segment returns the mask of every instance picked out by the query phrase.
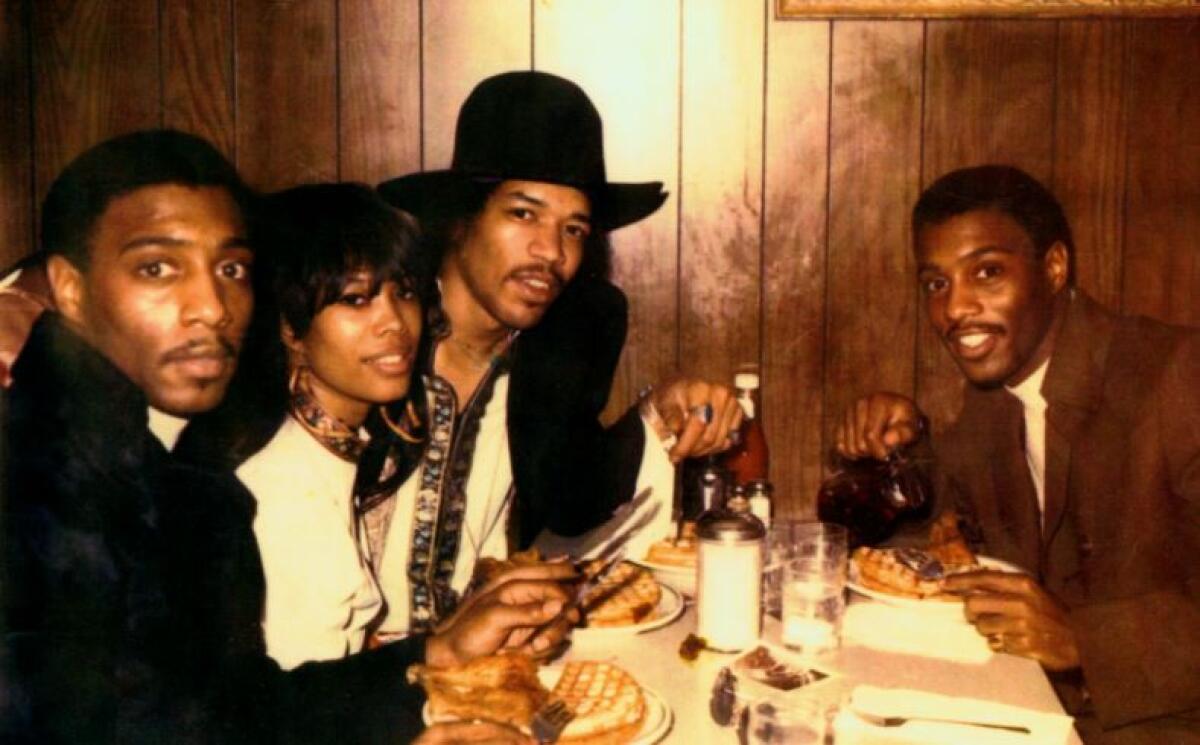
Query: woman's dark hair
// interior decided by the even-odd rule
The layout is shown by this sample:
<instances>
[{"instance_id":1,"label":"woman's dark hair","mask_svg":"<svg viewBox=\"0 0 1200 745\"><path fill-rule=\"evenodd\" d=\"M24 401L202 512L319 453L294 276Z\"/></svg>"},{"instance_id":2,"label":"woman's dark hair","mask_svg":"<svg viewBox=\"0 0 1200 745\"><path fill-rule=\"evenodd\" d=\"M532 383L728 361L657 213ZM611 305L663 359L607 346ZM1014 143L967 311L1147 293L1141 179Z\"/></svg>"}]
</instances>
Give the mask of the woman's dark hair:
<instances>
[{"instance_id":1,"label":"woman's dark hair","mask_svg":"<svg viewBox=\"0 0 1200 745\"><path fill-rule=\"evenodd\" d=\"M420 217L421 227L426 247L426 251L434 262L434 267L439 268L445 253L460 242L471 224L481 213L488 199L501 183L496 181L473 181L467 180L445 190L441 199L433 201ZM594 227L585 241L582 261L576 276L608 279L611 271L611 249L608 232Z\"/></svg>"},{"instance_id":2,"label":"woman's dark hair","mask_svg":"<svg viewBox=\"0 0 1200 745\"><path fill-rule=\"evenodd\" d=\"M1055 242L1061 242L1068 250L1068 257L1071 267L1068 275L1072 282L1075 247L1070 227L1060 203L1048 189L1030 175L1015 167L1006 165L983 165L952 171L939 178L923 192L912 211L912 227L914 244L922 228L940 224L951 218L976 210L995 210L1008 216L1018 223L1033 242L1036 256L1040 259Z\"/></svg>"},{"instance_id":3,"label":"woman's dark hair","mask_svg":"<svg viewBox=\"0 0 1200 745\"><path fill-rule=\"evenodd\" d=\"M115 198L144 187L171 184L193 187L219 187L227 191L246 217L255 198L232 164L211 144L197 136L173 130L164 129L133 132L107 140L92 147L74 159L52 183L43 202L40 246L44 253L62 254L76 267L85 271L89 265L89 239L96 222Z\"/></svg>"},{"instance_id":4,"label":"woman's dark hair","mask_svg":"<svg viewBox=\"0 0 1200 745\"><path fill-rule=\"evenodd\" d=\"M318 311L338 299L354 272L365 271L373 277L369 293L376 294L384 281L394 281L412 290L426 306L431 296L433 271L419 244L419 234L412 220L383 201L374 190L364 184L308 184L267 196L262 213L259 234L271 275L272 297L280 315L298 337L304 337Z\"/></svg>"}]
</instances>

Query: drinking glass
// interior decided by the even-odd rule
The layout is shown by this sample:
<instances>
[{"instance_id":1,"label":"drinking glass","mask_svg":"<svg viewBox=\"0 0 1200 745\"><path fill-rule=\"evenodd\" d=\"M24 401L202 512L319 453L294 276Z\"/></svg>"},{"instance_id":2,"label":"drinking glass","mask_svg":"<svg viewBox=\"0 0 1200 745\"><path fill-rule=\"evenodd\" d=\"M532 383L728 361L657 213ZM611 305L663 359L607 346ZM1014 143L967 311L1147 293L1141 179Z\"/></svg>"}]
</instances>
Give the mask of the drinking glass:
<instances>
[{"instance_id":1,"label":"drinking glass","mask_svg":"<svg viewBox=\"0 0 1200 745\"><path fill-rule=\"evenodd\" d=\"M794 557L793 526L801 522L794 520L776 520L768 531L764 554L764 561L762 595L763 609L765 613L777 619L781 617L783 565L785 561Z\"/></svg>"},{"instance_id":2,"label":"drinking glass","mask_svg":"<svg viewBox=\"0 0 1200 745\"><path fill-rule=\"evenodd\" d=\"M793 545L790 557L783 562L781 611L782 641L785 646L806 656L817 656L840 648L842 618L844 614L847 558L846 531L842 526L819 523L802 523L792 527Z\"/></svg>"},{"instance_id":3,"label":"drinking glass","mask_svg":"<svg viewBox=\"0 0 1200 745\"><path fill-rule=\"evenodd\" d=\"M789 526L792 556L790 558L818 559L844 568L847 555L847 531L844 526L831 523L811 522L796 522Z\"/></svg>"},{"instance_id":4,"label":"drinking glass","mask_svg":"<svg viewBox=\"0 0 1200 745\"><path fill-rule=\"evenodd\" d=\"M845 562L846 552L846 532L843 526L825 523L792 519L775 521L768 534L764 555L763 585L762 592L764 612L776 618L781 618L782 608L783 568L785 563L793 559L821 557L834 564Z\"/></svg>"},{"instance_id":5,"label":"drinking glass","mask_svg":"<svg viewBox=\"0 0 1200 745\"><path fill-rule=\"evenodd\" d=\"M829 725L826 703L816 698L798 698L784 701L775 699L761 700L751 706L747 722L745 742L757 745L784 743L791 745L823 745L826 741Z\"/></svg>"}]
</instances>

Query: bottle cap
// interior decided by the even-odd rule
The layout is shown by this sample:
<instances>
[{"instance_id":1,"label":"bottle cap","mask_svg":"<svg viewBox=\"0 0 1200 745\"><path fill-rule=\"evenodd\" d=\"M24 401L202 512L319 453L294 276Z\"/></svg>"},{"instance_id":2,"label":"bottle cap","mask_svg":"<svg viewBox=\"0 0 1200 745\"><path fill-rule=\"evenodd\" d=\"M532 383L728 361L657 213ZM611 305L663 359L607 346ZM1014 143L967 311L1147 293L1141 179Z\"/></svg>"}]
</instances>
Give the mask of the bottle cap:
<instances>
[{"instance_id":1,"label":"bottle cap","mask_svg":"<svg viewBox=\"0 0 1200 745\"><path fill-rule=\"evenodd\" d=\"M726 509L731 512L736 513L745 513L750 512L750 503L742 487L739 485L735 490L733 496L728 499L726 503Z\"/></svg>"},{"instance_id":2,"label":"bottle cap","mask_svg":"<svg viewBox=\"0 0 1200 745\"><path fill-rule=\"evenodd\" d=\"M760 387L760 378L758 372L740 372L735 375L734 380L735 388L742 389L755 390Z\"/></svg>"},{"instance_id":3,"label":"bottle cap","mask_svg":"<svg viewBox=\"0 0 1200 745\"><path fill-rule=\"evenodd\" d=\"M767 479L753 479L745 486L746 492L749 496L763 495L769 497L773 494L773 486Z\"/></svg>"}]
</instances>

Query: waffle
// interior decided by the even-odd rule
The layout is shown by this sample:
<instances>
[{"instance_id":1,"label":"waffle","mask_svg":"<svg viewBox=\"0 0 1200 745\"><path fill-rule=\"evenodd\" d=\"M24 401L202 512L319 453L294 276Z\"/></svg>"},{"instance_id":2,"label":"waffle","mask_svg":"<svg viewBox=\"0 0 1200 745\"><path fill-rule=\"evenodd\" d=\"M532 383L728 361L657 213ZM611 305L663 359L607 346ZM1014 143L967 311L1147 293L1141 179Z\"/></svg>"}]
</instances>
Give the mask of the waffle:
<instances>
[{"instance_id":1,"label":"waffle","mask_svg":"<svg viewBox=\"0 0 1200 745\"><path fill-rule=\"evenodd\" d=\"M500 654L476 659L460 667L438 668L418 664L408 667L407 678L410 683L420 683L427 693L430 716L433 721L484 719L511 725L528 730L535 712L550 696L538 679L537 666L528 656L517 654Z\"/></svg>"},{"instance_id":2,"label":"waffle","mask_svg":"<svg viewBox=\"0 0 1200 745\"><path fill-rule=\"evenodd\" d=\"M628 562L622 562L591 591L590 599L585 607L586 624L590 627L611 627L632 625L649 618L656 608L661 598L661 589L653 577L644 569Z\"/></svg>"},{"instance_id":3,"label":"waffle","mask_svg":"<svg viewBox=\"0 0 1200 745\"><path fill-rule=\"evenodd\" d=\"M941 595L942 585L939 580L923 579L911 568L898 561L892 550L861 547L855 550L852 559L857 569L858 583L870 589L894 595L913 598L927 598Z\"/></svg>"},{"instance_id":4,"label":"waffle","mask_svg":"<svg viewBox=\"0 0 1200 745\"><path fill-rule=\"evenodd\" d=\"M575 717L565 728L557 742L575 745L620 745L633 739L640 730L646 713L646 707L640 687L625 671L607 662L593 661L576 661L567 663L551 695L564 701L575 713Z\"/></svg>"},{"instance_id":5,"label":"waffle","mask_svg":"<svg viewBox=\"0 0 1200 745\"><path fill-rule=\"evenodd\" d=\"M648 549L646 555L646 561L657 564L690 568L695 568L697 564L697 543L694 538L682 537L678 539L669 538L661 540L651 545Z\"/></svg>"}]
</instances>

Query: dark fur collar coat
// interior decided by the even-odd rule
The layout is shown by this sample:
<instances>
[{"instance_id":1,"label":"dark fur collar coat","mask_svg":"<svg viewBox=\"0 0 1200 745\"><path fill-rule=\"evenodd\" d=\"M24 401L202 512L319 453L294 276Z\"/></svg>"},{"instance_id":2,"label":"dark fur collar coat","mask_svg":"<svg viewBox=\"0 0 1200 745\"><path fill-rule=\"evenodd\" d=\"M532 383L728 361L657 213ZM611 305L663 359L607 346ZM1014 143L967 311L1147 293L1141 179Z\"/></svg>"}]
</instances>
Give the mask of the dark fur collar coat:
<instances>
[{"instance_id":1,"label":"dark fur collar coat","mask_svg":"<svg viewBox=\"0 0 1200 745\"><path fill-rule=\"evenodd\" d=\"M232 475L184 465L164 449L147 428L147 403L140 390L50 314L40 319L14 371L15 383L10 392L4 481L2 606L3 644L0 648L0 741L37 743L404 742L418 732L420 696L403 682L405 665L421 658L421 639L335 662L308 664L285 674L265 654L260 625L264 579L252 529L253 500Z\"/></svg>"}]
</instances>

